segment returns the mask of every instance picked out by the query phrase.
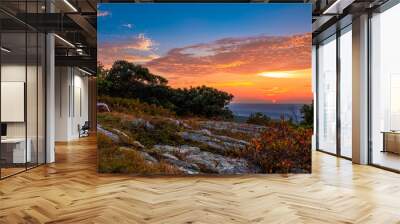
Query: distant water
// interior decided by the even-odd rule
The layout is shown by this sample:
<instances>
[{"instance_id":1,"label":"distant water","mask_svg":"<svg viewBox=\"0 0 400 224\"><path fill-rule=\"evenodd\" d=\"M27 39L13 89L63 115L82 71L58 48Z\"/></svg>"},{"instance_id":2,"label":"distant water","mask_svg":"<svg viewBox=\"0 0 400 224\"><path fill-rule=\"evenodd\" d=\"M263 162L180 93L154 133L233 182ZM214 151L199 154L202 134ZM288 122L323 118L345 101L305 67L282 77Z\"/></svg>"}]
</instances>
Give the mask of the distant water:
<instances>
[{"instance_id":1,"label":"distant water","mask_svg":"<svg viewBox=\"0 0 400 224\"><path fill-rule=\"evenodd\" d=\"M279 119L283 114L286 119L293 118L293 120L298 122L302 120L300 110L303 104L249 104L237 103L228 105L229 109L233 112L235 116L245 117L249 117L253 113L260 112L274 119Z\"/></svg>"}]
</instances>

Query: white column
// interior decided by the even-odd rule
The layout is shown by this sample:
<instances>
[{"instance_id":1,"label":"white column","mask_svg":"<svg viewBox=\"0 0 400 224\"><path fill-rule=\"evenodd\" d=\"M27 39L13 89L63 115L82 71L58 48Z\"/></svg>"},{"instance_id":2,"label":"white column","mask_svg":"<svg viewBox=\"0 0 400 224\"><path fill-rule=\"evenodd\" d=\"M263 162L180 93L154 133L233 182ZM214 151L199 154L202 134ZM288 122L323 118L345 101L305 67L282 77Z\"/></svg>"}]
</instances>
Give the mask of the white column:
<instances>
[{"instance_id":1,"label":"white column","mask_svg":"<svg viewBox=\"0 0 400 224\"><path fill-rule=\"evenodd\" d=\"M53 34L47 34L46 41L47 48L46 57L46 61L47 65L46 70L46 113L47 117L46 118L46 146L47 144L46 153L46 162L51 163L55 161L55 146L54 142L55 126L55 43Z\"/></svg>"},{"instance_id":2,"label":"white column","mask_svg":"<svg viewBox=\"0 0 400 224\"><path fill-rule=\"evenodd\" d=\"M352 102L352 159L354 163L361 164L368 164L368 15L365 14L353 19L352 30L352 71L353 75L352 84L352 93L353 97Z\"/></svg>"}]
</instances>

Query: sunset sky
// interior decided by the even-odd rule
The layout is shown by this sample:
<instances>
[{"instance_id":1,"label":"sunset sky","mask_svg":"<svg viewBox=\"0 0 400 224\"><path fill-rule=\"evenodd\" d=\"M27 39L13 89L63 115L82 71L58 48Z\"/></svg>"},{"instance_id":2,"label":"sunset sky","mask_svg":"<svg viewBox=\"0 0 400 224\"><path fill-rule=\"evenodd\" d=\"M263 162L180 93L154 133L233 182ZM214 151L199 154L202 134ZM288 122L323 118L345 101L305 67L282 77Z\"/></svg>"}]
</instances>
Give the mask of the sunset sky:
<instances>
[{"instance_id":1,"label":"sunset sky","mask_svg":"<svg viewBox=\"0 0 400 224\"><path fill-rule=\"evenodd\" d=\"M98 61L108 69L115 60L125 60L148 67L152 73L163 76L169 80L169 85L173 87L186 87L204 85L213 87L234 94L234 103L310 103L312 99L311 82L311 4L161 4L100 4L98 12Z\"/></svg>"}]
</instances>

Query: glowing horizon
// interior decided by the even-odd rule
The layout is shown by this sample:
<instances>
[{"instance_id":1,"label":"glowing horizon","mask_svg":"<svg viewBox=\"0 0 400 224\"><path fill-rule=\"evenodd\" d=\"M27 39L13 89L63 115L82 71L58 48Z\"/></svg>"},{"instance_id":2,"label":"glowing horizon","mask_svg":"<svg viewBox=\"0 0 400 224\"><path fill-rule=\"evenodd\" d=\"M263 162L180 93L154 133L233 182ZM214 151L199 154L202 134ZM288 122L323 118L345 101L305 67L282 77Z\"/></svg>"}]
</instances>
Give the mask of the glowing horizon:
<instances>
[{"instance_id":1,"label":"glowing horizon","mask_svg":"<svg viewBox=\"0 0 400 224\"><path fill-rule=\"evenodd\" d=\"M99 10L99 62L109 69L115 60L124 60L145 66L153 73L167 78L171 87L176 88L194 87L204 85L216 88L234 95L233 103L312 103L311 83L311 28L307 19L311 19L308 6L271 5L265 4L258 6L253 5L199 4L195 6L186 4L177 4L172 8L167 4L144 5L126 4L102 4ZM213 13L220 7L225 7L220 16ZM171 11L170 15L159 13L167 9ZM265 23L259 18L270 18ZM293 9L298 13L293 15ZM195 23L197 29L192 29ZM292 12L288 18L287 13Z\"/></svg>"}]
</instances>

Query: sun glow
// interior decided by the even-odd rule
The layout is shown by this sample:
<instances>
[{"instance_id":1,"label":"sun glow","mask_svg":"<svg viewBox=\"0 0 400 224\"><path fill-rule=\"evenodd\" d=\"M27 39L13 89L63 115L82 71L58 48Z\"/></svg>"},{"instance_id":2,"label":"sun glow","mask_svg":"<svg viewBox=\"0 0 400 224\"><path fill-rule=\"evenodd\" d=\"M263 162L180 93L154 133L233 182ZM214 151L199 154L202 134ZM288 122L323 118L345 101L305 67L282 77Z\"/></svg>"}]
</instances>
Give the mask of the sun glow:
<instances>
[{"instance_id":1,"label":"sun glow","mask_svg":"<svg viewBox=\"0 0 400 224\"><path fill-rule=\"evenodd\" d=\"M271 78L291 78L291 74L286 72L263 72L256 75L258 75L259 76Z\"/></svg>"}]
</instances>

